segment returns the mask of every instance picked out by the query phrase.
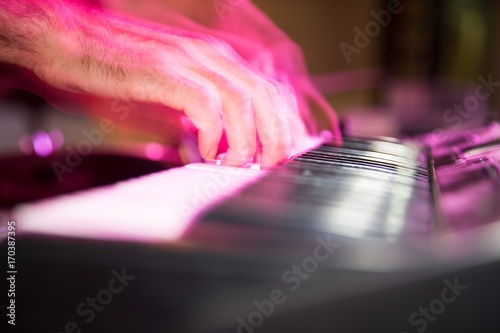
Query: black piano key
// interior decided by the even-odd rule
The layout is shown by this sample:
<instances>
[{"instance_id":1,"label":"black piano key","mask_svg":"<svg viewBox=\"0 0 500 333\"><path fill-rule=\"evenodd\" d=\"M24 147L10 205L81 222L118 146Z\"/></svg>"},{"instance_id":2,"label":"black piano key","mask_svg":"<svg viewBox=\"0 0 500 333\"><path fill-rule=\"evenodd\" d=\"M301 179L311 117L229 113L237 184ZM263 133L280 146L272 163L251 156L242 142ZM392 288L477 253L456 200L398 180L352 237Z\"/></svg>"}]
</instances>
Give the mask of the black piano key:
<instances>
[{"instance_id":1,"label":"black piano key","mask_svg":"<svg viewBox=\"0 0 500 333\"><path fill-rule=\"evenodd\" d=\"M416 172L409 172L405 169L393 166L384 165L381 163L378 164L374 163L365 163L362 161L345 161L337 159L326 158L320 157L299 157L294 160L304 162L310 162L318 164L326 164L331 167L355 168L365 170L370 170L382 173L397 174L401 176L405 176L413 178L428 179L428 175L422 175Z\"/></svg>"},{"instance_id":2,"label":"black piano key","mask_svg":"<svg viewBox=\"0 0 500 333\"><path fill-rule=\"evenodd\" d=\"M412 168L417 168L423 171L427 171L427 166L424 159L419 159L411 158L378 152L362 151L340 147L329 147L321 146L311 151L311 152L323 154L328 155L339 155L348 157L354 159L359 158L363 158L376 160L383 161L391 163L395 163L401 165Z\"/></svg>"},{"instance_id":3,"label":"black piano key","mask_svg":"<svg viewBox=\"0 0 500 333\"><path fill-rule=\"evenodd\" d=\"M353 149L361 151L378 152L398 156L406 157L411 159L415 159L422 151L421 150L422 148L414 145L404 144L396 140L391 142L390 141L370 140L363 139L357 138L344 138L342 148ZM326 149L329 147L339 147L335 145L326 143L322 146Z\"/></svg>"},{"instance_id":4,"label":"black piano key","mask_svg":"<svg viewBox=\"0 0 500 333\"><path fill-rule=\"evenodd\" d=\"M298 196L316 197L320 200L325 197L341 197L346 193L360 195L365 194L374 195L375 193L379 195L387 194L403 196L409 193L417 199L426 200L430 200L430 193L421 188L411 186L404 184L398 184L376 179L359 181L359 178L347 177L320 177L317 175L304 176L298 175L295 177L281 175L271 175L264 182L258 183L244 191L245 195L268 196L274 193L283 193L287 195L291 195L296 192Z\"/></svg>"},{"instance_id":5,"label":"black piano key","mask_svg":"<svg viewBox=\"0 0 500 333\"><path fill-rule=\"evenodd\" d=\"M429 179L417 179L396 173L384 173L380 170L376 168L368 169L353 168L346 165L338 165L336 168L326 163L317 163L314 161L293 161L287 164L287 169L297 169L301 172L310 172L319 175L325 175L325 177L330 177L333 175L337 175L341 177L346 177L350 176L355 177L361 177L365 178L386 180L395 183L406 184L411 186L422 187L428 190L429 186Z\"/></svg>"},{"instance_id":6,"label":"black piano key","mask_svg":"<svg viewBox=\"0 0 500 333\"><path fill-rule=\"evenodd\" d=\"M381 237L388 236L395 236L388 229L389 221L395 221L398 226L398 232L408 235L419 235L428 233L430 226L427 222L431 215L431 211L422 211L418 214L398 215L390 213L386 210L374 211L357 209L353 210L348 207L318 206L305 205L301 207L284 205L282 208L276 201L272 207L268 201L257 210L254 208L256 203L240 201L232 204L227 210L213 211L206 215L207 220L230 223L267 226L271 227L337 233L343 234L343 230L348 229L359 234L377 235ZM356 212L356 215L348 214L349 211Z\"/></svg>"},{"instance_id":7,"label":"black piano key","mask_svg":"<svg viewBox=\"0 0 500 333\"><path fill-rule=\"evenodd\" d=\"M347 138L341 147L327 144L300 155L292 161L278 167L262 179L204 214L200 220L223 222L238 225L257 225L278 228L288 228L321 232L327 232L360 237L397 237L428 234L432 228L433 213L431 183L431 173L428 162L428 153L425 148L393 142Z\"/></svg>"}]
</instances>

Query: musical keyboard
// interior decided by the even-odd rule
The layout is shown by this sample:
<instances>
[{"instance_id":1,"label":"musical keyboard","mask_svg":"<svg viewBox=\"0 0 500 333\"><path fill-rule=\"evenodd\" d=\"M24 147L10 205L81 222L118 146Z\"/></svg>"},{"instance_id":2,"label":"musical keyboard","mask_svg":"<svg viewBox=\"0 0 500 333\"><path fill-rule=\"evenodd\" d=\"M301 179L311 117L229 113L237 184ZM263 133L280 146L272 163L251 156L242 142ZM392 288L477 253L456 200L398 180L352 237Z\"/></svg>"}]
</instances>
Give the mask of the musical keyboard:
<instances>
[{"instance_id":1,"label":"musical keyboard","mask_svg":"<svg viewBox=\"0 0 500 333\"><path fill-rule=\"evenodd\" d=\"M414 145L403 145L395 141L380 141L346 138L342 147L326 144L300 155L288 163L279 167L258 182L246 188L203 216L202 220L231 223L257 225L282 228L293 228L360 238L377 237L391 239L408 236L429 235L434 221L432 185L432 171L430 167L429 154L425 148Z\"/></svg>"},{"instance_id":2,"label":"musical keyboard","mask_svg":"<svg viewBox=\"0 0 500 333\"><path fill-rule=\"evenodd\" d=\"M381 141L346 138L342 147L326 144L301 155L270 172L256 169L256 165L240 168L208 164L194 164L148 175L101 188L17 207L13 214L21 223L19 227L21 232L101 239L113 239L153 241L170 241L179 239L196 223L202 224L210 220L219 223L252 224L270 227L303 229L361 238L370 237L394 238L429 234L433 224L432 171L429 167L429 154L425 147L388 141ZM209 209L222 201L215 209Z\"/></svg>"},{"instance_id":3,"label":"musical keyboard","mask_svg":"<svg viewBox=\"0 0 500 333\"><path fill-rule=\"evenodd\" d=\"M231 195L239 189L262 176L265 171L197 163L146 175L107 186L57 197L31 204L21 205L13 210L13 218L19 221L19 231L25 233L82 238L148 242L177 241L194 221L199 211Z\"/></svg>"},{"instance_id":4,"label":"musical keyboard","mask_svg":"<svg viewBox=\"0 0 500 333\"><path fill-rule=\"evenodd\" d=\"M246 321L256 309L254 301L263 302L275 290L283 290L286 300L254 332L407 331L416 330L407 320L411 314L440 295L444 281L456 279L470 288L446 311L454 316L434 321L428 331L467 332L471 326L484 331L499 327L494 305L500 290L496 281L500 273L500 223L495 223L494 214L460 232L455 232L449 212L442 209L441 201L449 204L454 175L450 167L470 172L483 182L492 179L496 161L490 146L481 163L444 162L435 170L430 149L419 143L391 139L373 140L346 138L341 148L325 143L272 170L261 170L255 165L239 168L209 164L194 164L154 173L108 186L17 206L9 214L17 223L21 236L19 243L19 260L24 263L23 276L19 282L20 298L26 312L38 314L29 329L53 331L60 329L68 320L75 320L82 329L100 333L110 330L160 332L246 332L238 318ZM137 278L88 326L73 310L78 304L104 287L108 281L110 270L123 267ZM316 264L292 291L289 272L310 262L318 246L329 244L331 252L327 259ZM478 307L485 308L479 321L466 315ZM469 146L463 154L456 151L460 158L478 160ZM57 296L49 289L35 289L35 285L58 286Z\"/></svg>"}]
</instances>

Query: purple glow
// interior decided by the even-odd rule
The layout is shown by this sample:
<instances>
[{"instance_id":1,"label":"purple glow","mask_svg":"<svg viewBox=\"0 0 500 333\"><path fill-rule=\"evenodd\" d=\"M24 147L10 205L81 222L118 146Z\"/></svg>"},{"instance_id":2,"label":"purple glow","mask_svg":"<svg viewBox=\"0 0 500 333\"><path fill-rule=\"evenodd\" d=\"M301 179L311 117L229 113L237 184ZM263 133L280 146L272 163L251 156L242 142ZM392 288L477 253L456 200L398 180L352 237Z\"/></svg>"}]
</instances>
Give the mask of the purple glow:
<instances>
[{"instance_id":1,"label":"purple glow","mask_svg":"<svg viewBox=\"0 0 500 333\"><path fill-rule=\"evenodd\" d=\"M152 142L148 144L147 144L145 148L145 154L147 158L151 160L156 161L161 160L164 155L164 150L163 146L158 143Z\"/></svg>"},{"instance_id":2,"label":"purple glow","mask_svg":"<svg viewBox=\"0 0 500 333\"><path fill-rule=\"evenodd\" d=\"M41 157L45 157L49 155L53 152L53 146L51 138L48 133L47 133L43 131L38 131L34 133L32 137L33 147L36 154Z\"/></svg>"}]
</instances>

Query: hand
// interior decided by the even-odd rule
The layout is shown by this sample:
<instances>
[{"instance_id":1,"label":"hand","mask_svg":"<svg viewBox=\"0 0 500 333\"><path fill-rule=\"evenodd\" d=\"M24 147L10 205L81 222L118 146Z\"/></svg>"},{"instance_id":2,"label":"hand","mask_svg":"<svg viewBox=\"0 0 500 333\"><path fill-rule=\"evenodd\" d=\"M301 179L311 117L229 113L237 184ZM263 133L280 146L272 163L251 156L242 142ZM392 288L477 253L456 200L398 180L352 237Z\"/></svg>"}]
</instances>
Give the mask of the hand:
<instances>
[{"instance_id":1,"label":"hand","mask_svg":"<svg viewBox=\"0 0 500 333\"><path fill-rule=\"evenodd\" d=\"M319 134L318 126L331 130L339 143L341 141L337 118L333 109L311 82L301 49L263 13L248 0L241 0L222 7L217 10L213 0L192 0L180 2L173 0L144 0L140 3L126 0L104 0L104 4L114 9L141 17L149 20L183 28L192 31L202 31L228 43L242 57L255 68L278 81L288 87L296 97L302 120L307 124L310 134ZM315 114L316 118L323 116L322 122L312 116L311 108L320 111L324 114Z\"/></svg>"},{"instance_id":2,"label":"hand","mask_svg":"<svg viewBox=\"0 0 500 333\"><path fill-rule=\"evenodd\" d=\"M213 34L226 41L243 57L250 63L267 75L287 86L296 96L301 117L306 124L310 134L318 134L321 129L327 129L332 132L337 142L341 143L341 136L337 117L332 107L311 82L300 47L286 36L282 39L267 47L262 46L259 42L247 40L235 34L216 32ZM323 121L320 122L321 114L313 114L312 109L323 112Z\"/></svg>"},{"instance_id":3,"label":"hand","mask_svg":"<svg viewBox=\"0 0 500 333\"><path fill-rule=\"evenodd\" d=\"M315 87L311 81L301 48L294 42L249 0L240 0L236 6L229 10L218 20L212 20L211 27L220 32L216 36L225 40L243 57L272 77L285 84L290 84L297 98L302 117L312 134L318 133L316 125L328 125L337 142L341 143L341 136L337 117L332 107ZM324 111L323 123L312 117L311 106L315 110ZM252 48L249 41L255 43ZM315 114L316 118L322 115Z\"/></svg>"},{"instance_id":4,"label":"hand","mask_svg":"<svg viewBox=\"0 0 500 333\"><path fill-rule=\"evenodd\" d=\"M206 160L216 157L218 146L224 131L227 138L228 148L226 159L230 164L241 165L251 160L257 152L262 151L262 165L272 166L289 156L292 146L306 134L299 116L295 98L288 87L260 73L247 64L228 44L208 35L150 23L108 12L94 11L74 6L65 6L63 20L59 20L46 35L45 42L37 45L36 51L38 58L32 63L32 69L37 76L56 88L114 99L156 104L183 112L197 129L200 153Z\"/></svg>"}]
</instances>

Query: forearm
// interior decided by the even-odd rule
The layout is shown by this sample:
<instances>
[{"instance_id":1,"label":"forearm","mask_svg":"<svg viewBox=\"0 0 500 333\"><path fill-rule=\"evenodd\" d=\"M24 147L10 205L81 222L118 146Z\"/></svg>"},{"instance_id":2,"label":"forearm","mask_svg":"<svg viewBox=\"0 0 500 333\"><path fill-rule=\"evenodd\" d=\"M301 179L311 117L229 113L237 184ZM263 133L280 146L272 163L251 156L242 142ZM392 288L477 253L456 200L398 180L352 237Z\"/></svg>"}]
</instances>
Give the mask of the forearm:
<instances>
[{"instance_id":1,"label":"forearm","mask_svg":"<svg viewBox=\"0 0 500 333\"><path fill-rule=\"evenodd\" d=\"M63 66L57 62L71 57L79 58L81 65L85 67L85 60L90 58L105 55L109 58L117 55L106 52L100 47L93 47L113 38L111 32L101 23L106 20L112 20L111 15L107 15L100 10L78 0L1 0L0 5L0 61L22 67L33 71L44 80L49 67ZM108 59L108 63L114 63L116 59Z\"/></svg>"},{"instance_id":2,"label":"forearm","mask_svg":"<svg viewBox=\"0 0 500 333\"><path fill-rule=\"evenodd\" d=\"M91 76L96 79L111 80L116 80L123 76L125 63L131 63L126 60L134 55L130 53L121 54L119 45L133 41L127 32L120 30L129 23L115 15L103 11L78 0L3 0L0 4L0 61L25 68L33 72L45 82L58 88L65 90L81 92L97 93L101 91L92 86L80 85L80 81L87 82L85 76ZM113 28L107 27L115 23Z\"/></svg>"},{"instance_id":3,"label":"forearm","mask_svg":"<svg viewBox=\"0 0 500 333\"><path fill-rule=\"evenodd\" d=\"M32 0L3 0L0 4L0 61L32 69L41 58L44 52L43 47L57 23L55 19L55 9L52 2L48 1Z\"/></svg>"}]
</instances>

